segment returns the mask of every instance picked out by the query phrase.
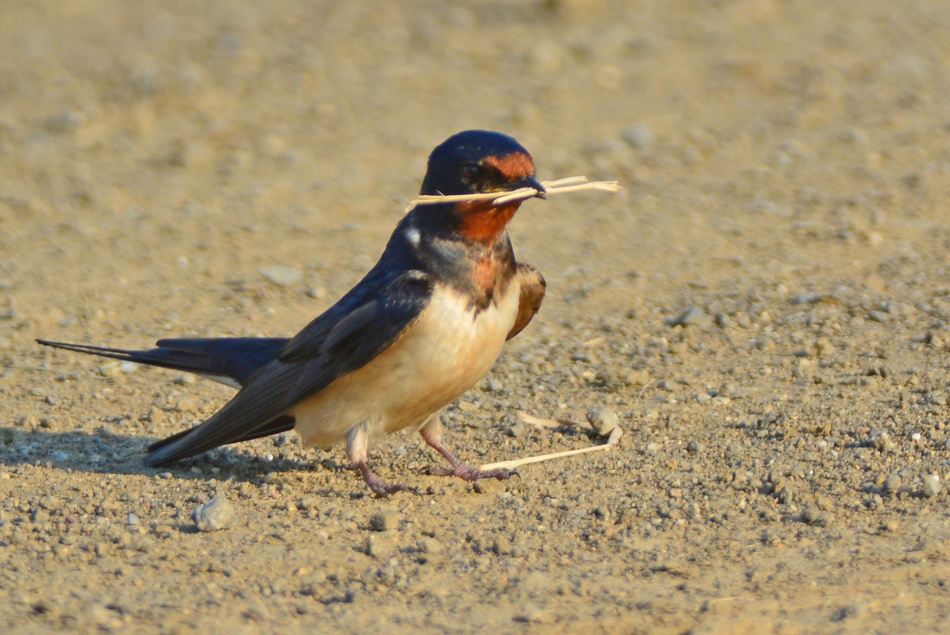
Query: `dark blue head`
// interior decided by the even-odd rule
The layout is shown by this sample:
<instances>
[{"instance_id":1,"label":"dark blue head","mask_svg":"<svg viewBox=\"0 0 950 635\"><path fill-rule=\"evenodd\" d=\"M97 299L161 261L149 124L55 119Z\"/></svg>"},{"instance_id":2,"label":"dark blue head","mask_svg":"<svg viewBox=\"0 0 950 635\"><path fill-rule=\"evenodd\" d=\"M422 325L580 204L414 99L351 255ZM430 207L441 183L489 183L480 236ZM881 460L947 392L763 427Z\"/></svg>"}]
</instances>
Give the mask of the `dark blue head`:
<instances>
[{"instance_id":1,"label":"dark blue head","mask_svg":"<svg viewBox=\"0 0 950 635\"><path fill-rule=\"evenodd\" d=\"M469 130L454 135L435 148L429 157L427 170L420 193L424 195L447 195L514 190L525 186L534 187L543 193L543 187L534 179L535 169L533 159L526 149L514 139L501 133L481 130Z\"/></svg>"}]
</instances>

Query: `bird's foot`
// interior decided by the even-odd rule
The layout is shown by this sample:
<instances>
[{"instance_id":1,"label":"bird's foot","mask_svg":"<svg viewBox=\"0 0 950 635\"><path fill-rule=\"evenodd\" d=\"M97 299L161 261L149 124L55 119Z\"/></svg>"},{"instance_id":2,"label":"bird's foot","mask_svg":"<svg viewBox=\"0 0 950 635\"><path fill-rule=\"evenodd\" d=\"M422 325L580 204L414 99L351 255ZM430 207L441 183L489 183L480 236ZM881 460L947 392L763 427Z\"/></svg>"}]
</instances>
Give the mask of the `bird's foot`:
<instances>
[{"instance_id":1,"label":"bird's foot","mask_svg":"<svg viewBox=\"0 0 950 635\"><path fill-rule=\"evenodd\" d=\"M457 459L457 463L453 462L452 468L430 468L430 474L444 476L455 476L469 482L485 479L492 478L499 480L507 480L512 476L517 474L517 472L501 468L486 470L480 470Z\"/></svg>"},{"instance_id":2,"label":"bird's foot","mask_svg":"<svg viewBox=\"0 0 950 635\"><path fill-rule=\"evenodd\" d=\"M367 485L376 496L384 498L392 494L410 489L408 486L399 484L389 484L376 474L370 470L368 466L364 463L357 463L356 467L359 468Z\"/></svg>"}]
</instances>

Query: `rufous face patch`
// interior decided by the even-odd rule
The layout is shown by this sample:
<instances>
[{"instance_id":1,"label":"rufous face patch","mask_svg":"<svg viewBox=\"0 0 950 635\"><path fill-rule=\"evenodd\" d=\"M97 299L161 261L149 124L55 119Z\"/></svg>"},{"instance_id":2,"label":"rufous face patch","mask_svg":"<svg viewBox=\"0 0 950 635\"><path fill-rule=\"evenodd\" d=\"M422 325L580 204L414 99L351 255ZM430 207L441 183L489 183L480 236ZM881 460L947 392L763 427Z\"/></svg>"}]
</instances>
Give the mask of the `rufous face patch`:
<instances>
[{"instance_id":1,"label":"rufous face patch","mask_svg":"<svg viewBox=\"0 0 950 635\"><path fill-rule=\"evenodd\" d=\"M531 157L527 154L520 152L514 152L501 158L492 156L484 159L483 163L496 169L510 181L517 181L525 178L534 176L535 172L535 166Z\"/></svg>"}]
</instances>

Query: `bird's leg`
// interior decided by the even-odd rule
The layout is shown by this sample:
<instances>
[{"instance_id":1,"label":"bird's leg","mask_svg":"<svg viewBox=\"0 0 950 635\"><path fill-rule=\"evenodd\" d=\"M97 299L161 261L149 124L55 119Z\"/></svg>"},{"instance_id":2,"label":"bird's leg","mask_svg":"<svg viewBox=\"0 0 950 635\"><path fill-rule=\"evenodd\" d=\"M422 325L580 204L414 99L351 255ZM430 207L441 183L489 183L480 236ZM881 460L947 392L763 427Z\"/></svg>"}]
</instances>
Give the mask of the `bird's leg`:
<instances>
[{"instance_id":1,"label":"bird's leg","mask_svg":"<svg viewBox=\"0 0 950 635\"><path fill-rule=\"evenodd\" d=\"M391 485L387 483L370 469L367 464L368 452L368 427L365 421L349 429L346 440L346 450L347 456L351 463L359 469L367 485L377 496L384 497L396 492L408 489L405 485Z\"/></svg>"},{"instance_id":2,"label":"bird's leg","mask_svg":"<svg viewBox=\"0 0 950 635\"><path fill-rule=\"evenodd\" d=\"M494 478L500 480L506 480L512 475L512 471L504 469L480 470L467 464L456 456L442 444L442 424L439 412L429 418L420 430L420 434L426 443L441 454L451 465L453 469L435 473L457 476L467 481L474 481L487 478Z\"/></svg>"}]
</instances>

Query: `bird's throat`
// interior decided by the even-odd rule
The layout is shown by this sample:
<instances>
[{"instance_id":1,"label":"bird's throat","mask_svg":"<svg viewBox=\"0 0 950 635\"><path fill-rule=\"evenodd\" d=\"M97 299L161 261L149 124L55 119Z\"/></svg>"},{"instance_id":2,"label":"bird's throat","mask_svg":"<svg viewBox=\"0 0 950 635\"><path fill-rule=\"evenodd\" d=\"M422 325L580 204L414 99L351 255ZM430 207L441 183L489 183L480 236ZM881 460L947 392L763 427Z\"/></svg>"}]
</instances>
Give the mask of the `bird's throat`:
<instances>
[{"instance_id":1,"label":"bird's throat","mask_svg":"<svg viewBox=\"0 0 950 635\"><path fill-rule=\"evenodd\" d=\"M520 206L521 200L504 205L496 206L490 202L478 201L458 203L456 208L459 219L458 233L466 239L484 243L492 243L497 240Z\"/></svg>"}]
</instances>

